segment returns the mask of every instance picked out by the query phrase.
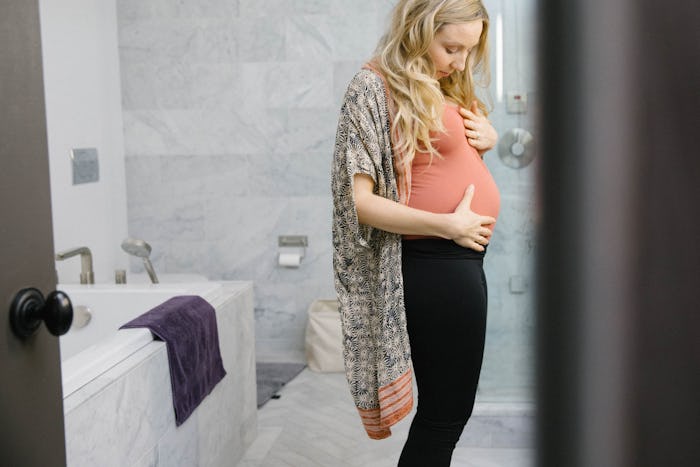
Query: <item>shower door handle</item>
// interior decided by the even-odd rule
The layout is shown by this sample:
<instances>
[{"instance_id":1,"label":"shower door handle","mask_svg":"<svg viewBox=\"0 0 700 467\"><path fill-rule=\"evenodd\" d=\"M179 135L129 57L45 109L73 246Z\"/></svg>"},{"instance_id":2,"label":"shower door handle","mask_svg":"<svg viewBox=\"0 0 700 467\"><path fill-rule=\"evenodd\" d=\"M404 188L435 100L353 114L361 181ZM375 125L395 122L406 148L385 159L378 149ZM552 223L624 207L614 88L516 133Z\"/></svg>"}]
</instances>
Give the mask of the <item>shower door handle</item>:
<instances>
[{"instance_id":1,"label":"shower door handle","mask_svg":"<svg viewBox=\"0 0 700 467\"><path fill-rule=\"evenodd\" d=\"M17 338L26 339L36 332L43 320L50 333L57 336L67 333L72 323L73 317L73 307L68 295L60 291L53 291L45 298L37 288L26 288L21 290L15 295L10 308L10 320L12 329Z\"/></svg>"}]
</instances>

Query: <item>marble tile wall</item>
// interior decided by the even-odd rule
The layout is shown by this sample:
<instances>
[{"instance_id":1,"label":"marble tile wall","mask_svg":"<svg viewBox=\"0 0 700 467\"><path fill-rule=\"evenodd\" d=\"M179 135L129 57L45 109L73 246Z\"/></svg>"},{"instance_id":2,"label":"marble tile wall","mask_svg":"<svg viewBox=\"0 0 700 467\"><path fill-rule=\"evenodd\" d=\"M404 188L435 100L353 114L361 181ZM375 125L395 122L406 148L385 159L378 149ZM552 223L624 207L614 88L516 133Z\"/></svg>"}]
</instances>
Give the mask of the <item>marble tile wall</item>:
<instances>
[{"instance_id":1,"label":"marble tile wall","mask_svg":"<svg viewBox=\"0 0 700 467\"><path fill-rule=\"evenodd\" d=\"M259 356L278 355L290 360L302 356L307 307L315 298L333 298L330 229L331 208L329 175L339 104L348 81L371 53L384 28L393 0L208 0L181 2L173 0L117 0L125 140L129 234L150 242L156 271L175 273L201 273L212 279L241 279L255 281L256 348ZM525 275L532 286L531 268L533 248L532 195L533 168L517 171L503 166L494 151L486 157L503 193L503 210L487 263L490 286L489 341L482 380L485 390L506 392L528 385L532 359L530 340L532 321L531 293L511 294L508 287L510 276ZM506 87L524 87L532 91L532 69L520 40L516 37L506 40L506 69L520 70L505 76ZM277 237L284 234L305 234L310 242L300 269L281 269L276 265ZM506 30L530 35L521 13L504 11L512 2L486 1L493 18L498 10L504 13ZM505 114L503 102L495 102L493 120L499 132L528 122ZM529 2L517 2L526 12ZM138 261L131 268L141 270Z\"/></svg>"}]
</instances>

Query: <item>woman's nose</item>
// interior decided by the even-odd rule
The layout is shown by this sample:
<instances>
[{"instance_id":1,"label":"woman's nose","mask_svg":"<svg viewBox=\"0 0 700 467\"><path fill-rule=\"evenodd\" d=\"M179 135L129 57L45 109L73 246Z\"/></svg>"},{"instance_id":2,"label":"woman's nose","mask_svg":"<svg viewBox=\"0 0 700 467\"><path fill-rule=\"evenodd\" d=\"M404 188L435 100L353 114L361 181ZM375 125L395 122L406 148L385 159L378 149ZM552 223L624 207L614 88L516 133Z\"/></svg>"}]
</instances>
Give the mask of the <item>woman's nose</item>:
<instances>
[{"instance_id":1,"label":"woman's nose","mask_svg":"<svg viewBox=\"0 0 700 467\"><path fill-rule=\"evenodd\" d=\"M453 69L461 72L465 69L468 56L468 54L460 54L459 57L454 60L451 65Z\"/></svg>"},{"instance_id":2,"label":"woman's nose","mask_svg":"<svg viewBox=\"0 0 700 467\"><path fill-rule=\"evenodd\" d=\"M455 60L451 65L454 70L460 71L460 72L464 70L466 65L466 59L467 58L459 60Z\"/></svg>"}]
</instances>

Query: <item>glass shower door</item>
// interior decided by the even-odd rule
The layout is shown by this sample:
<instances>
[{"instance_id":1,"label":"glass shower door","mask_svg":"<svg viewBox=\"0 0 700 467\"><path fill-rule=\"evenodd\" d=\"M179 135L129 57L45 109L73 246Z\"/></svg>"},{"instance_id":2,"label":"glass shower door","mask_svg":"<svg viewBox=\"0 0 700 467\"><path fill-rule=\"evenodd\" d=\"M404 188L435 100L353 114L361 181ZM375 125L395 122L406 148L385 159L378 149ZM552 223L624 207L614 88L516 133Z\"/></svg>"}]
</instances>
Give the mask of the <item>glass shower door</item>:
<instances>
[{"instance_id":1,"label":"glass shower door","mask_svg":"<svg viewBox=\"0 0 700 467\"><path fill-rule=\"evenodd\" d=\"M535 222L535 173L537 165L535 115L536 98L535 61L536 25L535 12L536 0L484 0L490 16L490 38L491 82L487 99L491 98L492 108L489 118L499 134L499 142L496 148L485 154L485 160L500 189L501 197L501 210L484 264L488 285L488 319L485 354L477 397L479 401L500 402L529 402L533 401L534 367Z\"/></svg>"}]
</instances>

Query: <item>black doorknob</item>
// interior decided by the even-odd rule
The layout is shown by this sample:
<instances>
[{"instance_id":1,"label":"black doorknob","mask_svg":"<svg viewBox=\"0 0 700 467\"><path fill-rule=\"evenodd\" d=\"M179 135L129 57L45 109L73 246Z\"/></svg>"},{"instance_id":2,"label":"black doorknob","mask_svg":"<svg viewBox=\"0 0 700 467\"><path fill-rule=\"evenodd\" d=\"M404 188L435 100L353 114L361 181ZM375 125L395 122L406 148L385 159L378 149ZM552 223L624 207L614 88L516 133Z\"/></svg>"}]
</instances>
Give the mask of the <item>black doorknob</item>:
<instances>
[{"instance_id":1,"label":"black doorknob","mask_svg":"<svg viewBox=\"0 0 700 467\"><path fill-rule=\"evenodd\" d=\"M68 295L60 291L52 291L45 299L40 291L35 288L26 288L19 291L14 298L10 310L10 319L12 328L15 335L23 339L28 337L36 332L42 321L44 321L50 333L57 336L67 333L72 323L73 317L73 308Z\"/></svg>"}]
</instances>

